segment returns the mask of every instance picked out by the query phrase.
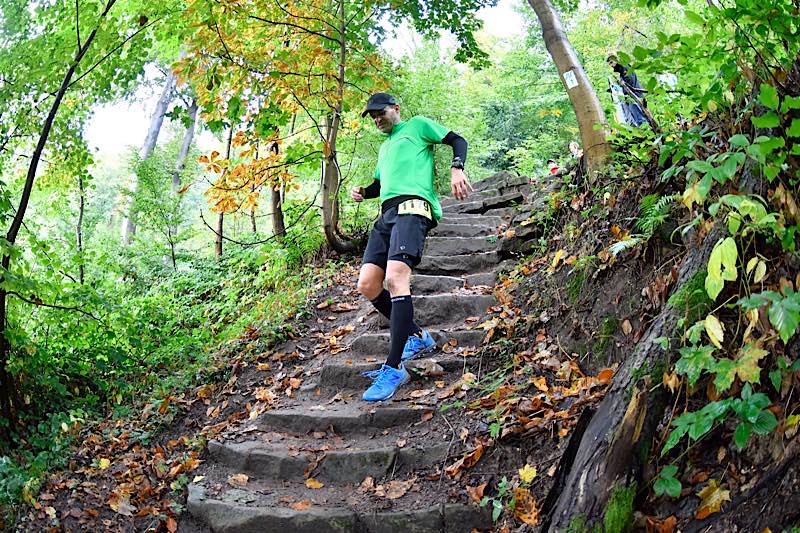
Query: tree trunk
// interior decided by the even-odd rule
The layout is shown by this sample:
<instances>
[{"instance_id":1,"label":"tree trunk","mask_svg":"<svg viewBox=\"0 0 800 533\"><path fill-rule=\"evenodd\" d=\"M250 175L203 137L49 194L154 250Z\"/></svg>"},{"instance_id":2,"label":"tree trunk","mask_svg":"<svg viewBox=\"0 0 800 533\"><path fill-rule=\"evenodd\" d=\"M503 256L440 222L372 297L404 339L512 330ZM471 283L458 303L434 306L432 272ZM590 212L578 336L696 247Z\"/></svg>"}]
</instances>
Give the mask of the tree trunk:
<instances>
[{"instance_id":1,"label":"tree trunk","mask_svg":"<svg viewBox=\"0 0 800 533\"><path fill-rule=\"evenodd\" d=\"M10 227L5 238L8 245L13 246L24 219L40 160L56 116L76 69L93 42L100 24L106 17L117 0L108 0L98 19L97 25L77 51L75 58L71 63L55 96L53 103L42 127L40 135L30 161L19 203ZM11 431L16 426L16 410L20 405L15 383L7 368L11 347L6 331L8 316L8 307L7 303L8 289L4 284L0 292L0 386L0 409ZM10 271L11 255L3 253L1 275L5 278L4 273Z\"/></svg>"},{"instance_id":2,"label":"tree trunk","mask_svg":"<svg viewBox=\"0 0 800 533\"><path fill-rule=\"evenodd\" d=\"M160 130L169 105L173 98L176 84L176 78L171 69L168 73L165 85L152 115L149 128L144 142L140 150L139 156L142 161L146 160L152 153L156 145ZM122 243L126 246L130 244L132 236L136 234L136 215L131 206L133 202L132 199L128 206L129 213L123 218L122 229ZM138 177L134 183L133 194L135 195L139 189Z\"/></svg>"},{"instance_id":3,"label":"tree trunk","mask_svg":"<svg viewBox=\"0 0 800 533\"><path fill-rule=\"evenodd\" d=\"M82 286L85 280L85 272L83 252L82 225L84 217L85 203L85 189L82 175L78 175L79 197L79 214L76 226L76 241L79 258L79 281Z\"/></svg>"},{"instance_id":4,"label":"tree trunk","mask_svg":"<svg viewBox=\"0 0 800 533\"><path fill-rule=\"evenodd\" d=\"M220 212L217 219L217 225L215 233L215 256L217 260L221 259L223 251L224 218L224 213ZM226 160L230 160L234 127L231 125L226 147ZM224 171L225 172L229 171L227 167Z\"/></svg>"},{"instance_id":5,"label":"tree trunk","mask_svg":"<svg viewBox=\"0 0 800 533\"><path fill-rule=\"evenodd\" d=\"M217 222L215 240L215 256L217 260L221 259L223 251L223 245L224 219L224 213L220 212L218 215Z\"/></svg>"},{"instance_id":6,"label":"tree trunk","mask_svg":"<svg viewBox=\"0 0 800 533\"><path fill-rule=\"evenodd\" d=\"M282 207L282 200L280 188L276 189L271 186L270 192L272 212L271 215L273 235L280 236L285 233L285 225Z\"/></svg>"},{"instance_id":7,"label":"tree trunk","mask_svg":"<svg viewBox=\"0 0 800 533\"><path fill-rule=\"evenodd\" d=\"M190 123L185 132L181 147L177 157L175 167L172 176L172 190L176 193L181 189L181 174L185 167L185 163L192 143L195 131L198 107L196 99L193 98L187 109L190 119Z\"/></svg>"},{"instance_id":8,"label":"tree trunk","mask_svg":"<svg viewBox=\"0 0 800 533\"><path fill-rule=\"evenodd\" d=\"M602 168L611 149L606 139L605 131L607 124L603 109L592 85L585 73L579 59L565 33L558 14L549 0L527 0L536 14L542 28L542 35L547 49L555 64L569 96L578 121L583 149L591 176Z\"/></svg>"},{"instance_id":9,"label":"tree trunk","mask_svg":"<svg viewBox=\"0 0 800 533\"><path fill-rule=\"evenodd\" d=\"M683 311L665 305L636 345L633 352L621 366L603 400L583 433L576 432L571 438L580 441L573 459L564 455L556 478L565 480L552 487L547 503L554 502L552 506L543 508L542 513L547 515L540 531L565 531L576 517L585 517L587 529L601 521L614 486L620 484L640 483L647 451L668 402L660 388L652 394L649 376L642 377L641 368L651 368L663 355L655 339L665 337L675 340L676 323L681 317ZM695 242L692 234L687 242L688 251L681 265L673 291L680 289L698 272L705 269L711 252L717 242L727 231L724 219L720 217L702 242ZM754 182L750 169L745 169L738 188L743 194L752 191Z\"/></svg>"},{"instance_id":10,"label":"tree trunk","mask_svg":"<svg viewBox=\"0 0 800 533\"><path fill-rule=\"evenodd\" d=\"M336 151L336 142L341 120L342 103L345 79L346 41L346 23L343 0L338 1L338 15L340 23L339 34L340 55L337 93L338 97L334 110L333 116L325 118L323 130L324 140L324 155L321 174L322 207L323 227L326 238L332 249L341 253L351 253L357 250L354 242L343 237L338 229L339 205L338 201L339 187L339 170Z\"/></svg>"}]
</instances>

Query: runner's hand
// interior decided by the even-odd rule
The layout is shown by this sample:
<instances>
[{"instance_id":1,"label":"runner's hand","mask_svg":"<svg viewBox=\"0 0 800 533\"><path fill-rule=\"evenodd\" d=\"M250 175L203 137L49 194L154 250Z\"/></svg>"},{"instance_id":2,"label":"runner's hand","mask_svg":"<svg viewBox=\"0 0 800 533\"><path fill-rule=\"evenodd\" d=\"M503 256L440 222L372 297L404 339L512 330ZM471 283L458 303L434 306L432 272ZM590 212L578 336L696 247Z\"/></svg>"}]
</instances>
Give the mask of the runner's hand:
<instances>
[{"instance_id":1,"label":"runner's hand","mask_svg":"<svg viewBox=\"0 0 800 533\"><path fill-rule=\"evenodd\" d=\"M351 189L350 194L351 198L356 202L360 202L364 200L363 193L364 195L363 187L355 187Z\"/></svg>"},{"instance_id":2,"label":"runner's hand","mask_svg":"<svg viewBox=\"0 0 800 533\"><path fill-rule=\"evenodd\" d=\"M454 197L459 200L465 199L473 189L466 177L462 169L451 168L451 192Z\"/></svg>"}]
</instances>

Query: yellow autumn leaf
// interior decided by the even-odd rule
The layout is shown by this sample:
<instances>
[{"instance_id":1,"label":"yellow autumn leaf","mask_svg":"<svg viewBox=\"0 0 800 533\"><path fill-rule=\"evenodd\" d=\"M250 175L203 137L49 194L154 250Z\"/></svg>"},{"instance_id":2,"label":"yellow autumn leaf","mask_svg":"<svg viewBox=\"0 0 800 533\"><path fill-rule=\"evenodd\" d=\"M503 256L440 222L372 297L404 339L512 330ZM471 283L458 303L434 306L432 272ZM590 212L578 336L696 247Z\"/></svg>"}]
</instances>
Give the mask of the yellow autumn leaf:
<instances>
[{"instance_id":1,"label":"yellow autumn leaf","mask_svg":"<svg viewBox=\"0 0 800 533\"><path fill-rule=\"evenodd\" d=\"M305 482L305 484L308 488L313 489L319 489L323 487L324 485L323 483L313 478L308 478Z\"/></svg>"},{"instance_id":2,"label":"yellow autumn leaf","mask_svg":"<svg viewBox=\"0 0 800 533\"><path fill-rule=\"evenodd\" d=\"M730 491L722 488L717 480L712 479L707 486L697 494L701 501L695 516L698 519L703 519L714 513L719 512L723 502L730 501Z\"/></svg>"},{"instance_id":3,"label":"yellow autumn leaf","mask_svg":"<svg viewBox=\"0 0 800 533\"><path fill-rule=\"evenodd\" d=\"M537 475L537 468L533 467L528 464L526 464L523 468L519 469L519 475L522 482L527 484L531 482Z\"/></svg>"},{"instance_id":4,"label":"yellow autumn leaf","mask_svg":"<svg viewBox=\"0 0 800 533\"><path fill-rule=\"evenodd\" d=\"M565 250L563 249L559 249L555 254L552 262L551 269L555 269L562 258L565 254Z\"/></svg>"},{"instance_id":5,"label":"yellow autumn leaf","mask_svg":"<svg viewBox=\"0 0 800 533\"><path fill-rule=\"evenodd\" d=\"M718 348L722 348L722 342L724 339L724 326L713 314L709 314L704 321L705 330L712 343Z\"/></svg>"},{"instance_id":6,"label":"yellow autumn leaf","mask_svg":"<svg viewBox=\"0 0 800 533\"><path fill-rule=\"evenodd\" d=\"M104 470L110 467L111 463L111 461L107 458L101 458L98 465L101 470Z\"/></svg>"}]
</instances>

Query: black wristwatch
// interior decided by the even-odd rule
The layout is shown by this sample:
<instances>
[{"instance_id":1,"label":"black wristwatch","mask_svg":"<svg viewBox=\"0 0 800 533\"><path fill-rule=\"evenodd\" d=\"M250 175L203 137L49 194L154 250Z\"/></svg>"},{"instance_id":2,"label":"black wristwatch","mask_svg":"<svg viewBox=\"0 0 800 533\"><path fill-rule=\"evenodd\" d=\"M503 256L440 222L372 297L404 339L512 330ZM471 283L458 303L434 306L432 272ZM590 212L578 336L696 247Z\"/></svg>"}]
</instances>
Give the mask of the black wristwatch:
<instances>
[{"instance_id":1,"label":"black wristwatch","mask_svg":"<svg viewBox=\"0 0 800 533\"><path fill-rule=\"evenodd\" d=\"M454 157L451 164L451 168L461 169L462 171L465 167L464 162L462 161L460 157Z\"/></svg>"}]
</instances>

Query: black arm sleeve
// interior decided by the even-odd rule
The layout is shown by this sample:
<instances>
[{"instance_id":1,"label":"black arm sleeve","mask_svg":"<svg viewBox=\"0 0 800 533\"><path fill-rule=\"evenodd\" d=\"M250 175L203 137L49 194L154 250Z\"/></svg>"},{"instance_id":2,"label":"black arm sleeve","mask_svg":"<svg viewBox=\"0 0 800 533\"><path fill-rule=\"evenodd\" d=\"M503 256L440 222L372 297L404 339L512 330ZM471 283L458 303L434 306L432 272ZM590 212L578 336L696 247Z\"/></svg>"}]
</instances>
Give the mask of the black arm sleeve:
<instances>
[{"instance_id":1,"label":"black arm sleeve","mask_svg":"<svg viewBox=\"0 0 800 533\"><path fill-rule=\"evenodd\" d=\"M380 180L375 179L368 187L363 188L363 198L368 199L376 198L380 196Z\"/></svg>"},{"instance_id":2,"label":"black arm sleeve","mask_svg":"<svg viewBox=\"0 0 800 533\"><path fill-rule=\"evenodd\" d=\"M453 158L458 157L462 162L466 163L467 149L467 141L462 137L450 130L440 143L452 146L453 152Z\"/></svg>"}]
</instances>

